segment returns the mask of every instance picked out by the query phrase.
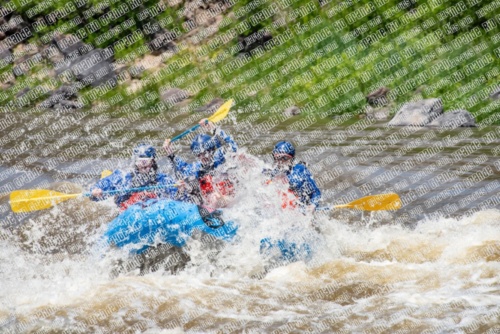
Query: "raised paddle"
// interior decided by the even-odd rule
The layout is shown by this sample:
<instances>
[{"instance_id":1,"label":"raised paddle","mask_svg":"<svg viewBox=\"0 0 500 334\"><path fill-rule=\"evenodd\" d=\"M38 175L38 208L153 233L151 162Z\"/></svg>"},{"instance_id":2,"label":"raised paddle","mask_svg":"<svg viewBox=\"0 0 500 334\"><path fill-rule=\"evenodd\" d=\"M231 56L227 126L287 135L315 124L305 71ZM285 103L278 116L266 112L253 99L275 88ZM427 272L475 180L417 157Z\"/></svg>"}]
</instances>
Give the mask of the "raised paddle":
<instances>
[{"instance_id":1,"label":"raised paddle","mask_svg":"<svg viewBox=\"0 0 500 334\"><path fill-rule=\"evenodd\" d=\"M346 208L367 211L375 211L396 210L401 209L402 205L400 198L396 193L388 193L386 194L381 194L368 196L357 199L347 204L333 206L333 208Z\"/></svg>"},{"instance_id":2,"label":"raised paddle","mask_svg":"<svg viewBox=\"0 0 500 334\"><path fill-rule=\"evenodd\" d=\"M92 193L67 194L51 190L37 189L32 190L17 190L10 193L10 203L12 211L16 213L23 212L28 212L46 209L64 201L82 196L85 197L90 197ZM176 185L170 186L154 186L138 188L133 188L125 190L120 190L104 192L102 194L112 195L120 193L125 193L134 192L163 189L172 187L176 187Z\"/></svg>"},{"instance_id":3,"label":"raised paddle","mask_svg":"<svg viewBox=\"0 0 500 334\"><path fill-rule=\"evenodd\" d=\"M215 123L220 121L224 119L228 114L233 102L232 98L219 107L219 108L215 113L208 118L208 120ZM200 127L200 124L198 124L178 135L173 138L172 138L170 142L173 142L180 139L190 133L194 131ZM101 178L104 178L112 174L112 171L108 170L104 170L101 174Z\"/></svg>"},{"instance_id":4,"label":"raised paddle","mask_svg":"<svg viewBox=\"0 0 500 334\"><path fill-rule=\"evenodd\" d=\"M106 170L102 171L101 175L101 179L106 177L112 174L113 172L110 170Z\"/></svg>"},{"instance_id":5,"label":"raised paddle","mask_svg":"<svg viewBox=\"0 0 500 334\"><path fill-rule=\"evenodd\" d=\"M228 114L231 107L233 103L233 99L230 99L219 107L219 108L213 115L208 118L208 120L214 123L215 123L224 119ZM194 131L200 127L200 124L198 124L171 139L170 142L173 142L178 140L182 138L188 134Z\"/></svg>"}]
</instances>

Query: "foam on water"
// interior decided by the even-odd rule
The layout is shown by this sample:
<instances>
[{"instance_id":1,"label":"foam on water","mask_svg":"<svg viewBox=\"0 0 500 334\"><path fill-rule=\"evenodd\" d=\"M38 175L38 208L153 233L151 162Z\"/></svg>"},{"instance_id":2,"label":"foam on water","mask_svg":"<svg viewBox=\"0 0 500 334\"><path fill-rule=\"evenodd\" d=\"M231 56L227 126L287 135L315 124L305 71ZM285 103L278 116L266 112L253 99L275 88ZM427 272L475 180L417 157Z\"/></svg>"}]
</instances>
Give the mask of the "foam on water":
<instances>
[{"instance_id":1,"label":"foam on water","mask_svg":"<svg viewBox=\"0 0 500 334\"><path fill-rule=\"evenodd\" d=\"M191 240L186 248L191 260L187 267L175 276L161 270L139 277L137 270L113 279L110 274L113 261L126 256L125 252L111 252L105 256L95 253L95 246L109 221L118 213L101 203L91 203L84 199L64 203L50 210L42 212L18 229L0 234L0 330L5 333L70 330L86 333L92 332L203 333L209 331L301 332L307 330L315 332L398 332L485 332L498 326L500 298L500 210L487 210L460 219L446 218L419 221L413 229L390 223L368 225L366 220L354 224L322 214L314 218L294 211L282 210L277 195L279 184L263 186L262 163L256 161L238 175L240 188L236 198L224 211L225 218L237 222L240 227L237 240L224 248L211 260L198 240ZM259 253L260 239L267 237L279 238L285 236L290 240L310 242L315 256L308 262L297 262L270 269L268 259ZM317 233L313 225L322 232Z\"/></svg>"}]
</instances>

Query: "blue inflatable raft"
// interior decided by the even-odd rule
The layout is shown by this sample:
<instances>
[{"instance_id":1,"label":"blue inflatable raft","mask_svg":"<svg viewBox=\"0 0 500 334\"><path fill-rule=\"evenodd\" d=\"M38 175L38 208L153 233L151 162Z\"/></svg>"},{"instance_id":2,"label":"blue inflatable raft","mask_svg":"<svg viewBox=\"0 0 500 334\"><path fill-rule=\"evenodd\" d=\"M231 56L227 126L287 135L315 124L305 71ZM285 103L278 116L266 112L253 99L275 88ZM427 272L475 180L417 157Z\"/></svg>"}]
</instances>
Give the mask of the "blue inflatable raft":
<instances>
[{"instance_id":1,"label":"blue inflatable raft","mask_svg":"<svg viewBox=\"0 0 500 334\"><path fill-rule=\"evenodd\" d=\"M146 202L142 202L130 207L109 223L107 230L104 235L104 241L107 245L122 248L127 247L132 257L125 263L120 264L117 272L127 271L134 268L138 265L141 270L141 274L156 270L161 263L166 263L165 267L173 273L183 268L189 261L189 257L183 249L189 239L201 232L203 242L205 236L209 236L209 249L216 250L227 242L233 241L238 231L238 226L231 221L224 222L220 209L210 213L205 209L192 203L153 199ZM260 253L270 261L271 267L279 266L296 261L309 261L312 257L313 251L310 245L314 238L306 240L294 237L297 231L290 231L290 234L286 233L283 238L263 238L260 243Z\"/></svg>"},{"instance_id":2,"label":"blue inflatable raft","mask_svg":"<svg viewBox=\"0 0 500 334\"><path fill-rule=\"evenodd\" d=\"M110 222L104 236L107 243L120 248L130 245L138 245L132 249L132 253L139 254L143 252L151 246L159 243L163 243L182 248L196 231L204 233L226 242L230 241L235 237L238 227L232 221L224 222L221 216L222 212L218 210L210 213L205 209L194 204L185 202L161 200L151 200L144 203L139 203L130 207Z\"/></svg>"}]
</instances>

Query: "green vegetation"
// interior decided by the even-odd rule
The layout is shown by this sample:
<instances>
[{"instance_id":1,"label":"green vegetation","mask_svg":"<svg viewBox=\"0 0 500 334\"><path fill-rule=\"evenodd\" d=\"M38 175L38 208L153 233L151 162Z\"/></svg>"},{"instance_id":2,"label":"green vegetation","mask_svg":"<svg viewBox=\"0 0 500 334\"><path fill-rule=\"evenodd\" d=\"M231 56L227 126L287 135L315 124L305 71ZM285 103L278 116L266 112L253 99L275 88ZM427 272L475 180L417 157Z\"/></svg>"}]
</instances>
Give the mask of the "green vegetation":
<instances>
[{"instance_id":1,"label":"green vegetation","mask_svg":"<svg viewBox=\"0 0 500 334\"><path fill-rule=\"evenodd\" d=\"M377 0L372 2L350 0L342 2L324 0L321 6L317 1L299 0L261 1L239 0L222 14L223 18L216 32L205 37L215 25L206 25L188 33L186 18L182 16L183 2L170 7L165 1L165 10L155 16L154 21L167 30L183 32L177 42L178 52L163 61L162 68L148 69L141 79L145 84L145 91L134 94L123 93L124 99L117 104L124 105L135 99L141 99L140 109L149 110L160 101L157 94L145 99L144 92L157 92L162 87L177 87L194 94L188 110L192 110L216 97L234 98L243 112L281 113L286 107L298 105L305 114L316 113L326 120L332 115L350 112L359 113L366 104L365 95L384 85L391 90L388 96L393 103L393 113L399 105L412 99L439 97L443 100L445 110L467 109L480 121L492 115L498 108L487 108L492 103L487 97L500 82L500 17L494 3L478 0L456 1ZM139 29L144 30L149 19L139 20L140 12L157 5L157 0L109 1L89 0L87 4L35 33L31 40L36 42L78 16L84 17L84 12L107 3L108 7L98 10L82 24L66 31L99 48L112 47L119 40ZM115 60L142 57L143 52L136 52L153 38L145 34L134 43L115 50ZM137 7L90 34L87 28L92 22L101 22L100 18L103 14L120 8L125 2L129 8ZM69 1L58 0L34 17L28 19L28 9L33 8L33 2L21 7L21 0L15 0L25 19L31 21L68 5ZM273 36L271 40L243 53L239 42L263 36L265 31ZM125 28L111 38L97 45L101 35L125 24Z\"/></svg>"}]
</instances>

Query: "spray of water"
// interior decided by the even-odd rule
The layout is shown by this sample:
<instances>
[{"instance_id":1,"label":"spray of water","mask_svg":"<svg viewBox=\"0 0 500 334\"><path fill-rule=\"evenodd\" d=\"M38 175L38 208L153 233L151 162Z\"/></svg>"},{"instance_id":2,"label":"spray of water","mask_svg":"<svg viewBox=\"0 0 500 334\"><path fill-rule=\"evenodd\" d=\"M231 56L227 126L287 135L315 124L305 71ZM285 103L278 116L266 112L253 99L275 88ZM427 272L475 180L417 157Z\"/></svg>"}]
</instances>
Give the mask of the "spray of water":
<instances>
[{"instance_id":1,"label":"spray of water","mask_svg":"<svg viewBox=\"0 0 500 334\"><path fill-rule=\"evenodd\" d=\"M207 249L201 239L190 240L184 250L190 261L174 275L160 267L141 276L137 269L113 276L116 262L129 258L128 250L111 250L97 247L107 224L118 213L111 203L94 203L84 199L69 201L36 215L22 226L0 234L0 330L7 333L70 329L79 332L120 332L137 330L143 332L191 332L252 330L257 331L324 331L349 332L379 327L394 332L402 329L412 332L450 331L469 332L492 327L499 318L500 211L496 210L481 211L471 216L457 219L442 218L417 222L414 229L390 223L374 224L374 217L355 223L332 218L327 213L312 217L293 210L282 210L278 184L266 184L262 171L264 163L250 156L245 164L234 170L232 177L237 179L237 195L224 210L224 218L239 224L238 238L216 249ZM275 263L271 255L259 252L263 238L283 239L311 246L312 256L302 261Z\"/></svg>"}]
</instances>

